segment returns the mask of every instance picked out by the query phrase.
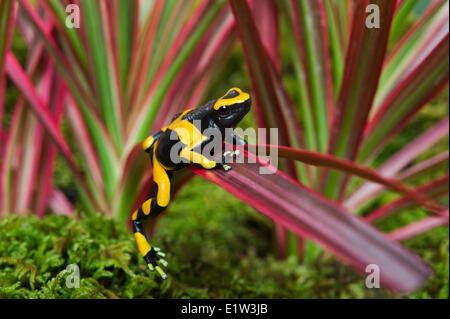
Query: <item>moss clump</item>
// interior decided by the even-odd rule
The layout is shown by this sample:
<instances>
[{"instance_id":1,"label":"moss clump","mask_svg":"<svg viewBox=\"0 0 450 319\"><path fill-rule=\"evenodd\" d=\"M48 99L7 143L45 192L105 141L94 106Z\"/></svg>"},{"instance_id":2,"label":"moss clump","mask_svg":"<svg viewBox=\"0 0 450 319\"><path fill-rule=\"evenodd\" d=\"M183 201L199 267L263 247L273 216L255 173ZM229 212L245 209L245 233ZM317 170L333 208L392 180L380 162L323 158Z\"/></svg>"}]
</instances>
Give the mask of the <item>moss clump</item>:
<instances>
[{"instance_id":1,"label":"moss clump","mask_svg":"<svg viewBox=\"0 0 450 319\"><path fill-rule=\"evenodd\" d=\"M32 216L11 216L0 222L0 298L232 298L360 298L395 297L380 289L365 289L364 279L342 264L325 254L310 263L299 265L294 259L276 260L273 255L272 223L264 217L227 194L221 189L197 178L181 192L159 224L152 243L162 248L167 254L169 279L165 281L146 270L129 231L114 221L100 216L73 218L51 215L41 220ZM408 297L415 298L448 298L448 228L442 228L409 242L408 246L422 256L435 267L435 274L424 289ZM80 288L66 288L66 281L69 275L65 270L68 264L78 264L80 271Z\"/></svg>"}]
</instances>

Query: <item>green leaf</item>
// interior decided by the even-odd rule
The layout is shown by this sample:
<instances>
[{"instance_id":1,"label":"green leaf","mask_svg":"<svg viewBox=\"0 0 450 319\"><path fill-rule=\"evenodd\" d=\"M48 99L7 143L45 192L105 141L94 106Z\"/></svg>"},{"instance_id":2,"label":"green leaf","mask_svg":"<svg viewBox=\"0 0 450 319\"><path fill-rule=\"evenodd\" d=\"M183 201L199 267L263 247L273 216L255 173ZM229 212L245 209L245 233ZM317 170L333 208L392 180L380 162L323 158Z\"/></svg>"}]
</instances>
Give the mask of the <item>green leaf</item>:
<instances>
[{"instance_id":1,"label":"green leaf","mask_svg":"<svg viewBox=\"0 0 450 319\"><path fill-rule=\"evenodd\" d=\"M116 97L112 89L113 83L111 74L112 70L109 66L109 61L105 43L103 26L102 25L102 17L100 13L100 9L97 2L93 1L86 1L82 7L85 34L90 48L89 53L92 60L93 74L98 92L98 96L106 126L119 153L121 152L123 145L123 134L121 126L120 112Z\"/></svg>"}]
</instances>

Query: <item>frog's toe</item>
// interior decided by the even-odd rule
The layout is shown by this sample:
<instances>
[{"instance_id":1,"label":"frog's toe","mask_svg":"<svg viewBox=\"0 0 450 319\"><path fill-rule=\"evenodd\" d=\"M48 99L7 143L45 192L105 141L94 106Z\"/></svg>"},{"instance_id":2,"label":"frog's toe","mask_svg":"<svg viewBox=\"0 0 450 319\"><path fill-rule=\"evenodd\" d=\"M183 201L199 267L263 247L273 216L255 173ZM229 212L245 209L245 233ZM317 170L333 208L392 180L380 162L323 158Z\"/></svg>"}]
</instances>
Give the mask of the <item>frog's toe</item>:
<instances>
[{"instance_id":1,"label":"frog's toe","mask_svg":"<svg viewBox=\"0 0 450 319\"><path fill-rule=\"evenodd\" d=\"M163 267L167 267L168 266L168 262L164 259L160 258L159 261L159 262Z\"/></svg>"},{"instance_id":2,"label":"frog's toe","mask_svg":"<svg viewBox=\"0 0 450 319\"><path fill-rule=\"evenodd\" d=\"M168 262L164 259L160 258L161 257L165 257L165 255L159 248L155 247L154 246L146 256L146 258L149 270L153 272L154 271L156 270L161 277L163 279L167 279L167 275L166 274L161 267L161 266L166 267L168 266Z\"/></svg>"},{"instance_id":3,"label":"frog's toe","mask_svg":"<svg viewBox=\"0 0 450 319\"><path fill-rule=\"evenodd\" d=\"M167 279L168 277L167 275L160 266L156 266L155 269L159 274L163 280Z\"/></svg>"},{"instance_id":4,"label":"frog's toe","mask_svg":"<svg viewBox=\"0 0 450 319\"><path fill-rule=\"evenodd\" d=\"M224 157L231 157L233 153L233 151L225 151L223 154Z\"/></svg>"},{"instance_id":5,"label":"frog's toe","mask_svg":"<svg viewBox=\"0 0 450 319\"><path fill-rule=\"evenodd\" d=\"M167 275L158 263L162 265L163 267L167 267L168 266L168 262L167 261L163 259L159 259L159 260L153 263L148 264L149 269L152 273L153 272L156 270L163 280L167 279L168 277Z\"/></svg>"},{"instance_id":6,"label":"frog's toe","mask_svg":"<svg viewBox=\"0 0 450 319\"><path fill-rule=\"evenodd\" d=\"M235 150L231 151L227 151L223 153L223 157L224 163L228 162L230 160L234 158L232 157L239 157L241 154L240 150Z\"/></svg>"},{"instance_id":7,"label":"frog's toe","mask_svg":"<svg viewBox=\"0 0 450 319\"><path fill-rule=\"evenodd\" d=\"M227 160L231 160L236 154L236 152L234 151L225 151L223 154L223 159Z\"/></svg>"}]
</instances>

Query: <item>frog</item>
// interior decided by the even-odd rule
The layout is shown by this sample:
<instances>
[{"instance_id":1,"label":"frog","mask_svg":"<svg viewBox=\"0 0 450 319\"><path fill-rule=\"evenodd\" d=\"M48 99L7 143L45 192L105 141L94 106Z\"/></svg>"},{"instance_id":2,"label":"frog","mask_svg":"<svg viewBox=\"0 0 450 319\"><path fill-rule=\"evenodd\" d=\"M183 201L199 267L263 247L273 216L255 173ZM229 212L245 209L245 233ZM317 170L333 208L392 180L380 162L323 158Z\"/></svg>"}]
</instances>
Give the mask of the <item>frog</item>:
<instances>
[{"instance_id":1,"label":"frog","mask_svg":"<svg viewBox=\"0 0 450 319\"><path fill-rule=\"evenodd\" d=\"M145 261L150 271L156 271L163 280L168 277L163 268L167 268L168 262L164 259L166 255L157 247L150 245L149 238L144 229L143 222L150 217L155 217L163 212L169 206L174 183L174 172L185 168L189 165L196 165L207 170L223 168L227 172L232 168L226 163L234 156L240 155L238 150L224 152L217 161L217 155L201 151L219 135L222 143L227 142L234 145L246 145L247 141L232 131L249 111L251 107L251 95L234 86L221 97L196 108L187 109L175 115L169 124L147 138L142 142L142 149L149 154L153 170L154 196L144 202L138 209L134 211L131 218L133 232L138 249ZM221 134L205 134L206 130L212 131Z\"/></svg>"}]
</instances>

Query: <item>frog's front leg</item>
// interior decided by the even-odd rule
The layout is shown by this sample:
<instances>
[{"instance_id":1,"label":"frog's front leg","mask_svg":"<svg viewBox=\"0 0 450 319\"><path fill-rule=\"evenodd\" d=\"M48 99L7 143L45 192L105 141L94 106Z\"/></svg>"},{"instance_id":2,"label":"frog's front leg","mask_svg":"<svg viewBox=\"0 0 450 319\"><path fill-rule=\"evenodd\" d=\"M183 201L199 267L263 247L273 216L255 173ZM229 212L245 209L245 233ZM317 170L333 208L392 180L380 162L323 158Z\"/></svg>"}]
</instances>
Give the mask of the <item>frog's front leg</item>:
<instances>
[{"instance_id":1,"label":"frog's front leg","mask_svg":"<svg viewBox=\"0 0 450 319\"><path fill-rule=\"evenodd\" d=\"M200 165L205 169L211 169L218 168L222 167L225 171L231 170L231 166L225 164L228 160L234 156L239 156L240 152L239 150L231 151L224 152L221 162L219 163L213 160L208 159L207 157L191 149L186 148L180 152L180 156L192 163Z\"/></svg>"},{"instance_id":2,"label":"frog's front leg","mask_svg":"<svg viewBox=\"0 0 450 319\"><path fill-rule=\"evenodd\" d=\"M232 131L225 137L225 141L230 144L235 145L247 145L248 143L245 139L236 134ZM224 164L223 167L226 171L231 170L231 166L230 166L224 163L228 163L229 163L229 159L230 161L235 155L236 157L240 156L240 151L238 150L235 150L231 151L225 151L223 155L222 161Z\"/></svg>"},{"instance_id":3,"label":"frog's front leg","mask_svg":"<svg viewBox=\"0 0 450 319\"><path fill-rule=\"evenodd\" d=\"M153 175L155 186L155 197L148 200L133 213L132 217L133 231L138 248L141 254L144 258L150 270L152 271L156 270L164 280L168 277L163 270L158 264L158 263L167 268L167 262L160 257L166 256L157 248L151 246L149 242L143 226L143 221L150 216L155 216L165 210L170 201L170 196L173 183L173 177L171 172L166 171L153 154Z\"/></svg>"},{"instance_id":4,"label":"frog's front leg","mask_svg":"<svg viewBox=\"0 0 450 319\"><path fill-rule=\"evenodd\" d=\"M183 149L182 149L179 155L183 158L187 160L192 163L200 165L205 169L211 169L215 168L223 166L222 165L222 163L217 163L216 161L208 159L207 157L191 149L187 148Z\"/></svg>"},{"instance_id":5,"label":"frog's front leg","mask_svg":"<svg viewBox=\"0 0 450 319\"><path fill-rule=\"evenodd\" d=\"M240 151L238 150L234 150L232 151L226 151L223 153L222 160L224 170L227 171L231 170L233 168L229 165L225 163L230 163L229 160L231 160L234 156L238 157L240 155Z\"/></svg>"}]
</instances>

